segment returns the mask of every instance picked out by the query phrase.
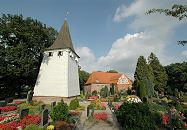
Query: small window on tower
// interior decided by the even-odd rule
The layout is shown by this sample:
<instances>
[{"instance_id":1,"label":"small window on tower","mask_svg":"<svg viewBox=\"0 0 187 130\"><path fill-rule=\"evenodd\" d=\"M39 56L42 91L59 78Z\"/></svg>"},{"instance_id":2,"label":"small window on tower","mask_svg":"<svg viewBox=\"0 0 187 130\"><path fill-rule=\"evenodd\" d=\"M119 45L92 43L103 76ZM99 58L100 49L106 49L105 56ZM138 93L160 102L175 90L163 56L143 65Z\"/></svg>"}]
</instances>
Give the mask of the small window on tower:
<instances>
[{"instance_id":1,"label":"small window on tower","mask_svg":"<svg viewBox=\"0 0 187 130\"><path fill-rule=\"evenodd\" d=\"M49 52L49 57L52 56L52 52Z\"/></svg>"},{"instance_id":2,"label":"small window on tower","mask_svg":"<svg viewBox=\"0 0 187 130\"><path fill-rule=\"evenodd\" d=\"M61 52L60 50L58 53L58 56L62 56L63 54L62 50Z\"/></svg>"}]
</instances>

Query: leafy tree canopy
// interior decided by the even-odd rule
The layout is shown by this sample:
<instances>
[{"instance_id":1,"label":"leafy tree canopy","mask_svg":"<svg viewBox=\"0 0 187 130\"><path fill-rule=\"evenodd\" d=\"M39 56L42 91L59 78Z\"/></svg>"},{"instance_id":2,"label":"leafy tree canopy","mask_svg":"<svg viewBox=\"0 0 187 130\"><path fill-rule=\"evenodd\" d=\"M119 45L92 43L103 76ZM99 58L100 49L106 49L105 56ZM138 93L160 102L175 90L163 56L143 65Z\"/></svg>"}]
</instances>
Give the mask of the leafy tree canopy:
<instances>
[{"instance_id":1,"label":"leafy tree canopy","mask_svg":"<svg viewBox=\"0 0 187 130\"><path fill-rule=\"evenodd\" d=\"M21 86L34 86L42 59L44 49L54 42L57 32L52 27L48 27L44 24L37 20L33 19L29 17L25 18L21 15L2 14L0 18L0 62L3 64L0 64L0 76L6 79L1 85L1 86L5 87L5 83L6 84L13 90L11 91L15 90L19 94L21 91Z\"/></svg>"},{"instance_id":2,"label":"leafy tree canopy","mask_svg":"<svg viewBox=\"0 0 187 130\"><path fill-rule=\"evenodd\" d=\"M88 79L90 75L89 73L83 70L79 70L79 79L80 85L80 89L83 90L83 87Z\"/></svg>"},{"instance_id":3,"label":"leafy tree canopy","mask_svg":"<svg viewBox=\"0 0 187 130\"><path fill-rule=\"evenodd\" d=\"M110 70L106 72L113 73L118 73L118 71L114 70Z\"/></svg>"},{"instance_id":4,"label":"leafy tree canopy","mask_svg":"<svg viewBox=\"0 0 187 130\"><path fill-rule=\"evenodd\" d=\"M172 90L173 92L176 88L180 91L185 91L186 93L187 89L187 62L182 62L184 63L177 63L171 64L167 66L165 66L166 72L168 76L168 80L167 84L169 88L170 87Z\"/></svg>"}]
</instances>

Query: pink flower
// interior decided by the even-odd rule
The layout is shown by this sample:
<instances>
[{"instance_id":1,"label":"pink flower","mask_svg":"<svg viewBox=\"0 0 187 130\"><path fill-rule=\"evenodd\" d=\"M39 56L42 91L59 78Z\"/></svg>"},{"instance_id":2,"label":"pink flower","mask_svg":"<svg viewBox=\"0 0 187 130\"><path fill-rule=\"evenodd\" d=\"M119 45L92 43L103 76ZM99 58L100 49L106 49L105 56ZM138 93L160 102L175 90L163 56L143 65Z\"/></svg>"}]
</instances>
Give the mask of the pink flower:
<instances>
[{"instance_id":1,"label":"pink flower","mask_svg":"<svg viewBox=\"0 0 187 130\"><path fill-rule=\"evenodd\" d=\"M93 114L94 119L99 120L104 120L108 119L108 114L105 112L101 112L103 113L94 113L94 116Z\"/></svg>"}]
</instances>

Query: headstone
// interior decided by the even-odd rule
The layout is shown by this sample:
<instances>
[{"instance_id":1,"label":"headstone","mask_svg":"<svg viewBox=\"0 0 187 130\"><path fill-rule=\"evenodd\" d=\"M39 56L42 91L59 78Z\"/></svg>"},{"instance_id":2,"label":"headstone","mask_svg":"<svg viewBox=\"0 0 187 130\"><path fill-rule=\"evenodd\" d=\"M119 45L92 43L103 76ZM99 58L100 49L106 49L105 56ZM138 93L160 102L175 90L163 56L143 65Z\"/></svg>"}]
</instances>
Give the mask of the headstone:
<instances>
[{"instance_id":1,"label":"headstone","mask_svg":"<svg viewBox=\"0 0 187 130\"><path fill-rule=\"evenodd\" d=\"M51 110L56 106L56 102L52 102L51 105Z\"/></svg>"},{"instance_id":2,"label":"headstone","mask_svg":"<svg viewBox=\"0 0 187 130\"><path fill-rule=\"evenodd\" d=\"M5 101L0 101L0 107L6 106L7 104L7 102Z\"/></svg>"},{"instance_id":3,"label":"headstone","mask_svg":"<svg viewBox=\"0 0 187 130\"><path fill-rule=\"evenodd\" d=\"M20 119L21 119L25 116L29 114L29 109L28 108L26 109L22 109L20 113Z\"/></svg>"},{"instance_id":4,"label":"headstone","mask_svg":"<svg viewBox=\"0 0 187 130\"><path fill-rule=\"evenodd\" d=\"M42 112L41 122L41 126L44 127L48 125L48 113L49 115L48 109L44 109Z\"/></svg>"},{"instance_id":5,"label":"headstone","mask_svg":"<svg viewBox=\"0 0 187 130\"><path fill-rule=\"evenodd\" d=\"M89 116L90 112L90 108L91 107L87 106L87 118Z\"/></svg>"},{"instance_id":6,"label":"headstone","mask_svg":"<svg viewBox=\"0 0 187 130\"><path fill-rule=\"evenodd\" d=\"M32 98L34 93L31 89L29 92L28 90L27 99L27 103L31 104L32 102Z\"/></svg>"}]
</instances>

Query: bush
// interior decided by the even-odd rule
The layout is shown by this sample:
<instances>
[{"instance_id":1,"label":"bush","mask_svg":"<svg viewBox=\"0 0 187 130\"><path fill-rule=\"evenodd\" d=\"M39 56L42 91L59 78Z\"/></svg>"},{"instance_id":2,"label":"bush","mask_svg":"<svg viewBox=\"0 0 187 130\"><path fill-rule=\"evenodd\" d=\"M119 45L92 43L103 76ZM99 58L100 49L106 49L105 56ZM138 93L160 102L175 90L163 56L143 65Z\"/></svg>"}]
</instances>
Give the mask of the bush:
<instances>
[{"instance_id":1,"label":"bush","mask_svg":"<svg viewBox=\"0 0 187 130\"><path fill-rule=\"evenodd\" d=\"M119 102L120 100L120 96L115 95L114 98L113 102L114 101L115 102Z\"/></svg>"},{"instance_id":2,"label":"bush","mask_svg":"<svg viewBox=\"0 0 187 130\"><path fill-rule=\"evenodd\" d=\"M79 103L78 99L76 98L72 100L71 101L69 107L70 110L74 110L78 108L80 106Z\"/></svg>"},{"instance_id":3,"label":"bush","mask_svg":"<svg viewBox=\"0 0 187 130\"><path fill-rule=\"evenodd\" d=\"M100 90L100 96L103 98L107 98L105 97L109 96L109 91L107 86L106 86Z\"/></svg>"},{"instance_id":4,"label":"bush","mask_svg":"<svg viewBox=\"0 0 187 130\"><path fill-rule=\"evenodd\" d=\"M92 96L97 96L97 91L95 89L92 93Z\"/></svg>"},{"instance_id":5,"label":"bush","mask_svg":"<svg viewBox=\"0 0 187 130\"><path fill-rule=\"evenodd\" d=\"M29 124L31 125L26 126L24 130L43 130L43 129L39 127L40 126L33 124Z\"/></svg>"},{"instance_id":6,"label":"bush","mask_svg":"<svg viewBox=\"0 0 187 130\"><path fill-rule=\"evenodd\" d=\"M69 115L69 110L67 104L66 105L62 99L61 102L58 103L52 110L50 114L52 119L54 120L52 121L56 121L63 120L68 121L70 116Z\"/></svg>"},{"instance_id":7,"label":"bush","mask_svg":"<svg viewBox=\"0 0 187 130\"><path fill-rule=\"evenodd\" d=\"M149 109L152 111L156 112L160 111L164 112L167 111L168 107L167 106L163 106L156 103L148 103Z\"/></svg>"},{"instance_id":8,"label":"bush","mask_svg":"<svg viewBox=\"0 0 187 130\"><path fill-rule=\"evenodd\" d=\"M138 129L145 130L156 129L156 124L153 118L152 119L152 114L149 110L149 108L147 104L145 103L128 103L124 102L116 112L117 118L122 127L125 127L123 128L129 130L134 130Z\"/></svg>"}]
</instances>

